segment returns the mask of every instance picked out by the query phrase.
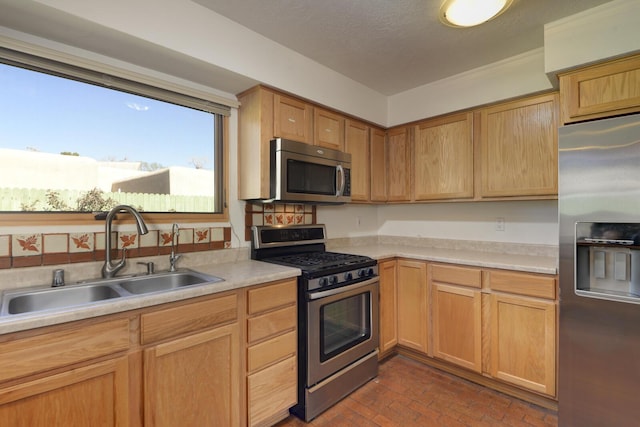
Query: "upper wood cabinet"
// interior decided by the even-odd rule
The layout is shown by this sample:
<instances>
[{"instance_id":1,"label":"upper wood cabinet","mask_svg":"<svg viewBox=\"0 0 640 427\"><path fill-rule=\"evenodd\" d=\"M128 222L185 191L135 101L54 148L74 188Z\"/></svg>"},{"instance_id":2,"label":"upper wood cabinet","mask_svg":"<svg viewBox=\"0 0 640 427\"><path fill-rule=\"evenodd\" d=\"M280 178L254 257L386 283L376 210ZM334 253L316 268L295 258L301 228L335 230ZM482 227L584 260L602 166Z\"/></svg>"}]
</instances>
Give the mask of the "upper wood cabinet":
<instances>
[{"instance_id":1,"label":"upper wood cabinet","mask_svg":"<svg viewBox=\"0 0 640 427\"><path fill-rule=\"evenodd\" d=\"M531 196L557 196L557 158L558 95L553 93L495 105L480 110L479 173L478 198L489 198Z\"/></svg>"},{"instance_id":2,"label":"upper wood cabinet","mask_svg":"<svg viewBox=\"0 0 640 427\"><path fill-rule=\"evenodd\" d=\"M274 136L310 144L314 141L312 136L313 128L313 106L300 100L277 93L274 96Z\"/></svg>"},{"instance_id":3,"label":"upper wood cabinet","mask_svg":"<svg viewBox=\"0 0 640 427\"><path fill-rule=\"evenodd\" d=\"M413 166L414 178L414 201L459 198L473 198L473 114L468 112L425 121L415 126Z\"/></svg>"},{"instance_id":4,"label":"upper wood cabinet","mask_svg":"<svg viewBox=\"0 0 640 427\"><path fill-rule=\"evenodd\" d=\"M345 151L351 154L351 195L352 201L356 201L365 202L370 200L371 175L370 170L370 131L368 126L361 122L347 119L345 125Z\"/></svg>"},{"instance_id":5,"label":"upper wood cabinet","mask_svg":"<svg viewBox=\"0 0 640 427\"><path fill-rule=\"evenodd\" d=\"M562 104L562 120L564 124L585 120L599 118L640 111L640 54L622 59L584 68L559 75L561 106Z\"/></svg>"},{"instance_id":6,"label":"upper wood cabinet","mask_svg":"<svg viewBox=\"0 0 640 427\"><path fill-rule=\"evenodd\" d=\"M313 121L314 134L313 143L316 145L340 151L344 151L345 133L345 118L339 114L318 107L314 107L314 123Z\"/></svg>"},{"instance_id":7,"label":"upper wood cabinet","mask_svg":"<svg viewBox=\"0 0 640 427\"><path fill-rule=\"evenodd\" d=\"M387 202L387 159L386 132L380 129L372 128L370 132L370 165L371 175L370 200L373 202Z\"/></svg>"},{"instance_id":8,"label":"upper wood cabinet","mask_svg":"<svg viewBox=\"0 0 640 427\"><path fill-rule=\"evenodd\" d=\"M407 126L395 128L388 130L387 138L387 166L386 170L387 188L387 201L411 201L411 175L412 171L411 150L411 129Z\"/></svg>"}]
</instances>

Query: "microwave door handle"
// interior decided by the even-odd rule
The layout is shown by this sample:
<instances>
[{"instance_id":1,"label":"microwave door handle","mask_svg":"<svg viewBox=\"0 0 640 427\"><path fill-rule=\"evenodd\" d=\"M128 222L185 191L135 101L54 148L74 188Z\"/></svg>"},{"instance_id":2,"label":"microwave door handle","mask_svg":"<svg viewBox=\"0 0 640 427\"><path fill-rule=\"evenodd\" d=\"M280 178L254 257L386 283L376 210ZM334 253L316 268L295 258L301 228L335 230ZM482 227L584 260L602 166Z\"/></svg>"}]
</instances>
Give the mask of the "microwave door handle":
<instances>
[{"instance_id":1,"label":"microwave door handle","mask_svg":"<svg viewBox=\"0 0 640 427\"><path fill-rule=\"evenodd\" d=\"M336 183L338 188L336 192L336 197L339 197L343 195L344 190L346 181L345 178L344 170L342 166L343 165L337 165L336 168L337 171L336 176ZM340 179L339 184L338 186L338 179Z\"/></svg>"}]
</instances>

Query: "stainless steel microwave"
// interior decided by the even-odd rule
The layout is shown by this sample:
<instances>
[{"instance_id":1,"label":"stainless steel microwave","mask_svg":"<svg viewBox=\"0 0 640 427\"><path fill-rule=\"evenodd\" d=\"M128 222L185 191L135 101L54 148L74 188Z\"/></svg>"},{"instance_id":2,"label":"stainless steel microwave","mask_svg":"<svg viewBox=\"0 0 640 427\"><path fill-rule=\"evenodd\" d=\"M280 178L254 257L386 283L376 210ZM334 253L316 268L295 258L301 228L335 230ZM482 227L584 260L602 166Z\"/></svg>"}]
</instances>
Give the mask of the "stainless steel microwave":
<instances>
[{"instance_id":1,"label":"stainless steel microwave","mask_svg":"<svg viewBox=\"0 0 640 427\"><path fill-rule=\"evenodd\" d=\"M351 154L286 139L278 138L270 141L270 196L274 201L289 202L333 204L351 202Z\"/></svg>"}]
</instances>

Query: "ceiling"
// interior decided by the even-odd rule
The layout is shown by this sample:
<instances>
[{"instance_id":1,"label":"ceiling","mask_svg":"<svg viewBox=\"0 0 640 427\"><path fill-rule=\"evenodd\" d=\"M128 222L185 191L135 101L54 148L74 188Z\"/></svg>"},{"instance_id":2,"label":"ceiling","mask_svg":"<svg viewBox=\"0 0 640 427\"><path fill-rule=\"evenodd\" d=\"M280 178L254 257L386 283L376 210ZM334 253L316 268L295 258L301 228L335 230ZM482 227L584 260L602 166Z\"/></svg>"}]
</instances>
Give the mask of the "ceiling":
<instances>
[{"instance_id":1,"label":"ceiling","mask_svg":"<svg viewBox=\"0 0 640 427\"><path fill-rule=\"evenodd\" d=\"M307 57L384 95L391 95L541 47L544 43L543 25L612 0L514 0L511 8L497 18L481 26L465 29L447 27L439 22L438 15L441 0L179 0L196 3ZM37 1L29 0L0 0L0 26L6 27L104 55L231 93L237 93L257 83L250 78L131 36L78 18Z\"/></svg>"},{"instance_id":2,"label":"ceiling","mask_svg":"<svg viewBox=\"0 0 640 427\"><path fill-rule=\"evenodd\" d=\"M391 95L544 46L543 25L612 0L514 0L511 8L497 18L481 26L465 29L448 27L440 23L438 17L441 0L233 0L191 0L346 76L385 95Z\"/></svg>"}]
</instances>

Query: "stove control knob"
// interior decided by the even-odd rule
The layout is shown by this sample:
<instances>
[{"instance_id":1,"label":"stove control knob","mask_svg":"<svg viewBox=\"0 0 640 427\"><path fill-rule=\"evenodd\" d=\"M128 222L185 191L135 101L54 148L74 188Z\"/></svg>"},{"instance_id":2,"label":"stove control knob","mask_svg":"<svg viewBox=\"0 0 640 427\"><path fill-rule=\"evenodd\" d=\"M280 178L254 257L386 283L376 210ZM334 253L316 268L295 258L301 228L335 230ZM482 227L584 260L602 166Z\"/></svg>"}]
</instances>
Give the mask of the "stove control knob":
<instances>
[{"instance_id":1,"label":"stove control knob","mask_svg":"<svg viewBox=\"0 0 640 427\"><path fill-rule=\"evenodd\" d=\"M362 278L362 277L366 277L368 274L367 269L360 269L358 272L358 276Z\"/></svg>"},{"instance_id":2,"label":"stove control knob","mask_svg":"<svg viewBox=\"0 0 640 427\"><path fill-rule=\"evenodd\" d=\"M368 268L367 273L368 276L373 276L375 273L373 268Z\"/></svg>"},{"instance_id":3,"label":"stove control knob","mask_svg":"<svg viewBox=\"0 0 640 427\"><path fill-rule=\"evenodd\" d=\"M351 272L348 272L344 274L344 279L347 281L349 281L353 279L353 276Z\"/></svg>"},{"instance_id":4,"label":"stove control knob","mask_svg":"<svg viewBox=\"0 0 640 427\"><path fill-rule=\"evenodd\" d=\"M329 277L329 284L333 285L337 284L338 280L337 276L334 275L334 276Z\"/></svg>"},{"instance_id":5,"label":"stove control knob","mask_svg":"<svg viewBox=\"0 0 640 427\"><path fill-rule=\"evenodd\" d=\"M319 283L320 287L323 287L327 286L328 282L328 279L325 277L323 277L319 279Z\"/></svg>"}]
</instances>

